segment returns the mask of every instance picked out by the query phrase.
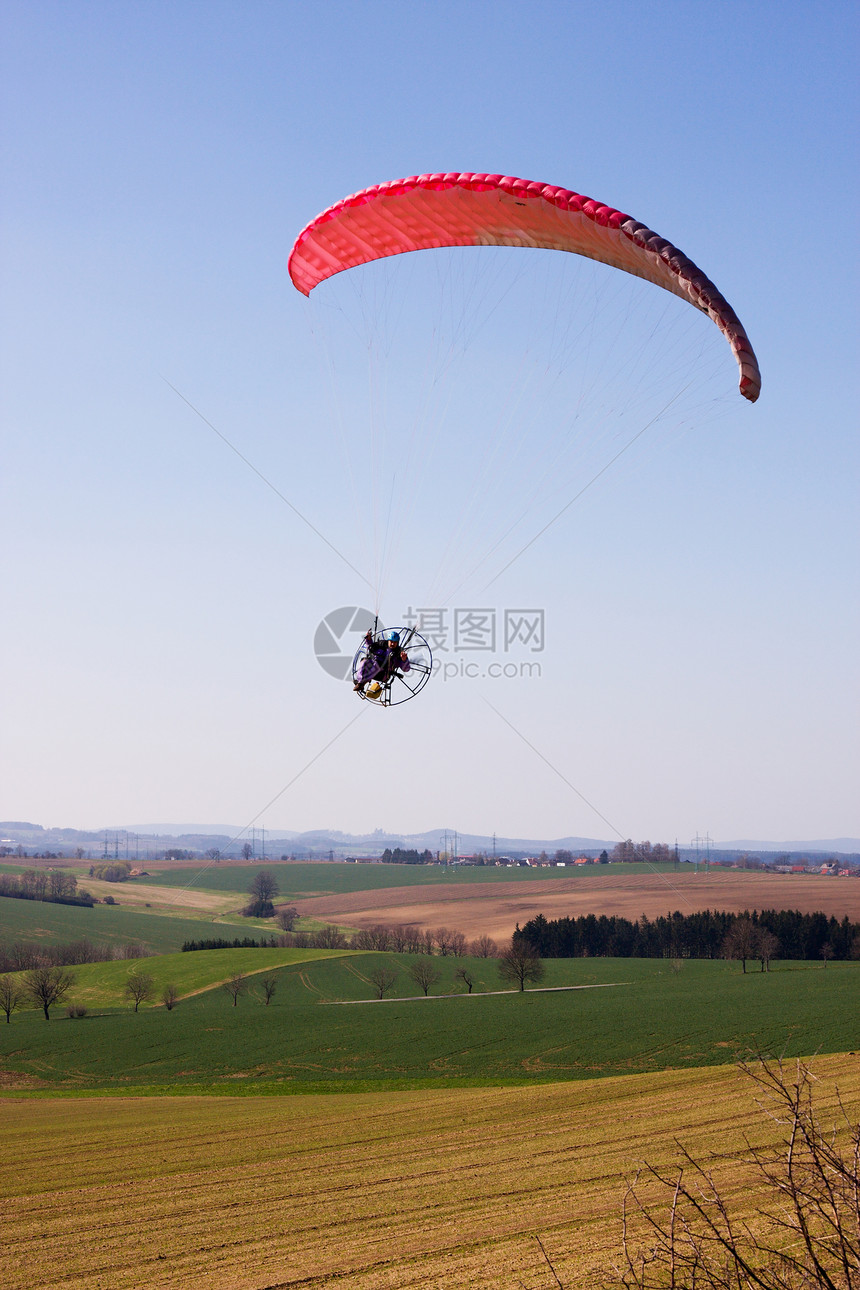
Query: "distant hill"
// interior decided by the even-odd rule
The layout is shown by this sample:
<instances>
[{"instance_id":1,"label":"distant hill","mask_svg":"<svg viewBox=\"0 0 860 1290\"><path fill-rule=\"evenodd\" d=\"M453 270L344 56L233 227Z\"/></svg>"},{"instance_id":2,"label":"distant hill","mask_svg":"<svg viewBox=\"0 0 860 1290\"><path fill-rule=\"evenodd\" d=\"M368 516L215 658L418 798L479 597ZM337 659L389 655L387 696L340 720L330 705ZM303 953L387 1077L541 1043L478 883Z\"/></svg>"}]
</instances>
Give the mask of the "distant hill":
<instances>
[{"instance_id":1,"label":"distant hill","mask_svg":"<svg viewBox=\"0 0 860 1290\"><path fill-rule=\"evenodd\" d=\"M412 834L392 833L379 829L370 833L350 834L335 829L318 829L300 832L276 828L265 829L265 856L271 859L290 854L301 858L342 858L346 856L379 856L386 847L453 852L456 841L457 855L470 855L477 852L500 856L552 855L558 850L596 854L605 849L611 851L617 840L572 836L550 839L479 835L457 832L449 826ZM98 830L46 827L30 822L4 821L0 823L0 839L9 844L73 854L78 847L93 855L144 855L175 848L201 854L214 848L235 856L252 834L240 826L191 823L156 823L106 827ZM814 859L827 856L860 854L860 838L843 838L779 842L743 839L711 843L711 859L726 858L745 852L771 861L777 856ZM696 858L691 847L680 847L680 858L687 860ZM262 830L256 830L255 847L262 849Z\"/></svg>"},{"instance_id":2,"label":"distant hill","mask_svg":"<svg viewBox=\"0 0 860 1290\"><path fill-rule=\"evenodd\" d=\"M721 842L716 845L721 849L746 851L781 852L835 853L857 853L860 849L860 838L837 838L823 840L801 841L769 842L745 840L736 840Z\"/></svg>"}]
</instances>

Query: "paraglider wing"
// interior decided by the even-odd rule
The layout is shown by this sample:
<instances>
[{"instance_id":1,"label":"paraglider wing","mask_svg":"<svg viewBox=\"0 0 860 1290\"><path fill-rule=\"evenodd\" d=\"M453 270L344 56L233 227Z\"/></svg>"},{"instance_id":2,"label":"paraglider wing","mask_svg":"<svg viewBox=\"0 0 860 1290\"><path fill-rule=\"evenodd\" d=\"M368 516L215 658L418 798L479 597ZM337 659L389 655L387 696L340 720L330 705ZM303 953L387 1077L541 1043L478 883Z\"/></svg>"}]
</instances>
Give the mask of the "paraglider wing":
<instances>
[{"instance_id":1,"label":"paraglider wing","mask_svg":"<svg viewBox=\"0 0 860 1290\"><path fill-rule=\"evenodd\" d=\"M648 280L686 300L710 316L728 340L740 370L739 392L753 403L759 396L761 381L757 360L745 331L730 305L700 269L674 246L631 217L570 190L501 175L452 173L419 175L375 186L342 200L318 216L300 233L290 254L289 271L295 287L306 296L319 283L341 271L385 257L416 250L455 246L491 245L553 249L580 254Z\"/></svg>"}]
</instances>

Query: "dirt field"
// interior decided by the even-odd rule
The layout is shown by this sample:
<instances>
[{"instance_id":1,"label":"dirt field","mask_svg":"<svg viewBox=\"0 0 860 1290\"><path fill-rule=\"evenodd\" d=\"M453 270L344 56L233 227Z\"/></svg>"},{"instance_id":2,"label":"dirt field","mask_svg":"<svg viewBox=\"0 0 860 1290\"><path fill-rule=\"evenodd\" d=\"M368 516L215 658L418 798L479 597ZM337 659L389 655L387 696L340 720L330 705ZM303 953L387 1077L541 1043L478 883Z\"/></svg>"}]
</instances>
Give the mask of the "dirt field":
<instances>
[{"instance_id":1,"label":"dirt field","mask_svg":"<svg viewBox=\"0 0 860 1290\"><path fill-rule=\"evenodd\" d=\"M740 1149L744 1131L756 1142L773 1141L777 1129L762 1116L747 1080L731 1067L531 1087L271 1098L0 1099L0 1125L3 1283L5 1290L282 1290L338 1285L346 1290L492 1290L555 1285L534 1238L539 1235L565 1287L594 1287L619 1250L622 1185L643 1158L666 1167L678 1158L676 1137L702 1158ZM848 1054L816 1059L820 1107L833 1109L835 1082L855 1114L860 1096L860 1061ZM716 1164L742 1211L750 1215L760 1197L735 1167Z\"/></svg>"},{"instance_id":2,"label":"dirt field","mask_svg":"<svg viewBox=\"0 0 860 1290\"><path fill-rule=\"evenodd\" d=\"M485 933L499 941L509 938L517 926L541 912L548 918L594 914L619 915L633 920L643 913L653 918L677 910L685 914L707 909L733 912L769 908L789 908L808 913L818 911L860 922L860 879L731 871L659 873L626 877L623 873L594 871L568 878L488 884L451 884L424 888L391 888L380 891L311 898L300 902L301 914L350 927L366 927L375 923L416 925L423 929L443 926L463 932L470 939Z\"/></svg>"}]
</instances>

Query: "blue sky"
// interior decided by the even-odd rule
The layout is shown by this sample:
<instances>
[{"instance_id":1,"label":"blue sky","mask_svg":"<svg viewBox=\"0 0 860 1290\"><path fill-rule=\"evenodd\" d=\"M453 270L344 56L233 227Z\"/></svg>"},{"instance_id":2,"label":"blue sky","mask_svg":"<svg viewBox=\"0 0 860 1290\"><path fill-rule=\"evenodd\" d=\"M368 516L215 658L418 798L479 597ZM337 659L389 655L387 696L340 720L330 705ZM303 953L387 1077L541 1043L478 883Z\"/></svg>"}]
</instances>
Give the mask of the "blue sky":
<instances>
[{"instance_id":1,"label":"blue sky","mask_svg":"<svg viewBox=\"0 0 860 1290\"><path fill-rule=\"evenodd\" d=\"M413 831L437 826L502 835L797 838L857 835L857 276L856 19L849 4L693 3L433 4L7 3L3 57L2 400L2 727L0 817L95 828L157 820ZM529 273L501 264L523 309L490 311L451 380L451 409L422 435L409 422L426 356L434 267L388 264L355 284L334 280L305 302L288 281L285 262L297 231L321 209L367 184L433 169L500 171L570 187L634 214L696 259L736 308L760 356L764 392L754 408L736 395L732 359L691 310L670 316L667 349L702 369L706 414L650 431L490 588L473 578L446 607L543 608L546 631L540 677L434 679L421 698L397 711L368 711L318 666L312 649L317 623L338 606L365 604L368 589L273 493L276 488L362 570L373 524L395 523L382 614L390 621L430 598L434 572L464 570L529 483L506 452L489 485L483 475L508 377L528 343L516 320L536 315L535 334L557 339ZM521 533L526 540L611 458L634 414L626 394L586 452L566 418L575 378L566 367L552 390L523 388L537 489ZM386 468L367 478L368 372L356 318L387 351ZM608 284L603 270L588 289L613 299L601 335L619 319L658 308L639 284ZM169 380L273 486L268 488L165 383ZM543 292L557 271L534 259ZM703 357L685 356L688 333Z\"/></svg>"}]
</instances>

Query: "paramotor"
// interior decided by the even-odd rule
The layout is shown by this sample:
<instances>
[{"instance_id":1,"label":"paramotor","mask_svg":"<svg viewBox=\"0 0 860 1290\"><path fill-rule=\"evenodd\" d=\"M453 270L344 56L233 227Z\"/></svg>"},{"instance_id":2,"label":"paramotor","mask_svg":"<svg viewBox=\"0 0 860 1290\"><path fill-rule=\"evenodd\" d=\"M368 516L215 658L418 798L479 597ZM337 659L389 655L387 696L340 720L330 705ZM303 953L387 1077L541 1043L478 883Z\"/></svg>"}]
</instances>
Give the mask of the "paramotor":
<instances>
[{"instance_id":1,"label":"paramotor","mask_svg":"<svg viewBox=\"0 0 860 1290\"><path fill-rule=\"evenodd\" d=\"M427 683L432 671L432 653L425 639L411 626L367 633L353 660L352 671L355 692L363 699L383 707L399 705L415 697Z\"/></svg>"}]
</instances>

